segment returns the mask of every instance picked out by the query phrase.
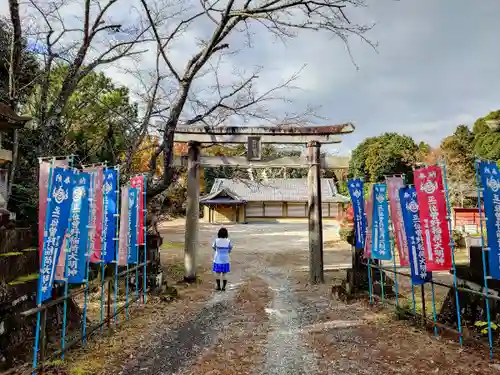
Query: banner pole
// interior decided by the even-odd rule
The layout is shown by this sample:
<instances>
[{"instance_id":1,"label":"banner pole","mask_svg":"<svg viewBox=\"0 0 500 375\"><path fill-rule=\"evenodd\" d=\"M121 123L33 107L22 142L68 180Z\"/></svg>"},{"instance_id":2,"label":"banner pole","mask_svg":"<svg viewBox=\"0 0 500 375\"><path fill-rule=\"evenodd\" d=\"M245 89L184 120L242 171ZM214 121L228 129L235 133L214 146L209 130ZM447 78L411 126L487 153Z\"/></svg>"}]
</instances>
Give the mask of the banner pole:
<instances>
[{"instance_id":1,"label":"banner pole","mask_svg":"<svg viewBox=\"0 0 500 375\"><path fill-rule=\"evenodd\" d=\"M146 192L147 188L147 177L145 174L143 177L143 214L144 218L143 223L144 221L143 229L144 233L143 237L144 247L144 258L143 263L144 261L143 272L143 304L147 303L147 196Z\"/></svg>"},{"instance_id":2,"label":"banner pole","mask_svg":"<svg viewBox=\"0 0 500 375\"><path fill-rule=\"evenodd\" d=\"M368 265L367 270L368 268L368 293L370 296L370 304L373 305L373 294L372 287L373 289L372 280L372 266L371 261L372 253L370 248L370 255L366 261L367 261ZM368 216L367 211L369 210L365 210L365 214L366 222L367 233L368 233L368 229L372 229L368 227ZM365 241L368 241L368 234L365 239ZM373 241L372 237L371 232L370 235L371 241ZM368 243L365 243L365 246L368 246ZM372 209L372 213L373 215L373 211ZM370 201L369 199L368 202ZM370 245L371 247L371 242Z\"/></svg>"},{"instance_id":3,"label":"banner pole","mask_svg":"<svg viewBox=\"0 0 500 375\"><path fill-rule=\"evenodd\" d=\"M493 359L493 343L491 325L491 319L489 299L489 293L487 273L486 260L486 256L485 252L487 251L485 244L483 224L483 216L482 207L481 192L485 189L481 187L481 183L479 165L479 160L475 160L475 166L476 182L478 202L478 207L480 223L481 242L482 252L482 260L484 283L485 301L487 318L490 359ZM484 195L483 200L484 202Z\"/></svg>"},{"instance_id":4,"label":"banner pole","mask_svg":"<svg viewBox=\"0 0 500 375\"><path fill-rule=\"evenodd\" d=\"M438 337L437 322L437 312L436 305L435 292L435 288L433 280L431 278L431 288L432 300L433 320L433 325L434 335L436 339ZM414 175L415 172L415 167L412 167L412 171ZM412 184L408 185L411 186L415 186ZM413 288L412 293L414 293L414 289Z\"/></svg>"},{"instance_id":5,"label":"banner pole","mask_svg":"<svg viewBox=\"0 0 500 375\"><path fill-rule=\"evenodd\" d=\"M396 310L399 310L399 292L398 279L396 262L396 258L395 237L394 225L393 223L394 219L392 216L392 210L389 210L389 214L391 215L391 220L389 221L390 229L392 233L390 240L391 249L393 257L394 282L395 286L395 296ZM388 186L387 179L387 175L385 178L386 185ZM388 203L392 205L392 202ZM396 177L398 176L393 176Z\"/></svg>"},{"instance_id":6,"label":"banner pole","mask_svg":"<svg viewBox=\"0 0 500 375\"><path fill-rule=\"evenodd\" d=\"M70 243L68 236L71 231L72 218L70 214L68 222L66 237L66 245L64 249L65 253L65 264L63 278L64 276L64 293L63 318L63 323L61 337L61 360L65 360L65 343L66 339L67 319L67 309L69 288L68 275L68 255L69 251ZM69 158L69 166L73 168L74 157L72 154ZM72 212L71 207L70 208L70 213Z\"/></svg>"},{"instance_id":7,"label":"banner pole","mask_svg":"<svg viewBox=\"0 0 500 375\"><path fill-rule=\"evenodd\" d=\"M381 301L384 306L385 303L385 292L384 277L383 264L383 260L379 259L378 262L378 268L380 273L381 291ZM381 229L382 228L379 228L379 232ZM386 198L387 196L387 191L386 193Z\"/></svg>"},{"instance_id":8,"label":"banner pole","mask_svg":"<svg viewBox=\"0 0 500 375\"><path fill-rule=\"evenodd\" d=\"M131 244L127 243L126 249L127 247L126 268L126 303L125 307L126 313L126 320L128 320L129 316L129 267L129 263L128 258ZM130 234L129 234L131 229L130 226L130 222L128 226L129 226L127 235L128 241L130 238ZM130 189L130 181L128 184L128 188ZM129 203L128 211L130 211L130 205ZM129 215L129 212L127 212L127 215Z\"/></svg>"},{"instance_id":9,"label":"banner pole","mask_svg":"<svg viewBox=\"0 0 500 375\"><path fill-rule=\"evenodd\" d=\"M120 187L120 170L119 166L115 166L117 173L117 180L116 187L117 185L116 194L116 213L115 248L115 264L114 293L114 324L117 325L117 313L118 293L118 289L119 285L118 281L119 267L119 234L120 228L119 230L120 222L120 194L121 196Z\"/></svg>"},{"instance_id":10,"label":"banner pole","mask_svg":"<svg viewBox=\"0 0 500 375\"><path fill-rule=\"evenodd\" d=\"M461 322L461 313L460 308L459 295L457 285L456 267L455 260L455 247L453 239L452 239L450 244L451 248L452 261L453 277L453 281L454 285L456 302L457 316L457 321L459 336L459 340L461 347L463 344L463 338ZM447 213L448 229L451 238L452 235L451 211L449 199L447 178L446 167L446 163L443 159L442 165L443 173L443 178L445 191L445 195L447 208Z\"/></svg>"},{"instance_id":11,"label":"banner pole","mask_svg":"<svg viewBox=\"0 0 500 375\"><path fill-rule=\"evenodd\" d=\"M439 337L438 336L437 319L436 305L435 294L435 288L434 283L431 279L431 288L432 298L433 318L433 329L435 338Z\"/></svg>"},{"instance_id":12,"label":"banner pole","mask_svg":"<svg viewBox=\"0 0 500 375\"><path fill-rule=\"evenodd\" d=\"M101 214L102 219L101 234L101 258L100 262L101 278L101 284L100 307L100 338L102 338L103 330L104 311L105 283L105 268L106 268L104 256L104 247L107 246L106 240L103 228L107 213L105 209L104 201L106 192L104 190L104 182L106 165L106 161L103 165L104 166L102 176L103 174L103 179L101 182L101 192L102 196L97 199L102 199L102 206L103 208Z\"/></svg>"},{"instance_id":13,"label":"banner pole","mask_svg":"<svg viewBox=\"0 0 500 375\"><path fill-rule=\"evenodd\" d=\"M411 288L412 300L412 307L414 316L416 316L416 307L415 290L415 286L412 278L410 277ZM407 183L406 173L401 175L403 182L403 186L409 186L411 185L406 185ZM409 258L411 255L409 254L410 252L409 245L408 243L408 254ZM397 195L399 196L399 191ZM411 263L410 266L411 268Z\"/></svg>"},{"instance_id":14,"label":"banner pole","mask_svg":"<svg viewBox=\"0 0 500 375\"><path fill-rule=\"evenodd\" d=\"M138 234L140 227L140 222L139 218L140 212L139 213L140 205L140 201L143 197L139 197L139 190L137 187L136 198L136 213L135 211L136 219L136 229L135 227L136 237L135 235L136 243L135 245L136 249L136 258L137 264L136 262L135 279L135 290L137 305L140 306L139 275L139 267L140 261L139 263L140 258L139 251L139 238Z\"/></svg>"},{"instance_id":15,"label":"banner pole","mask_svg":"<svg viewBox=\"0 0 500 375\"><path fill-rule=\"evenodd\" d=\"M90 266L90 261L93 249L92 248L92 238L96 234L91 230L89 230L87 235L89 236L87 245L85 281L84 302L82 322L82 346L85 346L86 342L87 315L87 305L89 290ZM95 189L94 190L95 172L90 172L89 200L89 229L92 229L93 217L93 205Z\"/></svg>"},{"instance_id":16,"label":"banner pole","mask_svg":"<svg viewBox=\"0 0 500 375\"><path fill-rule=\"evenodd\" d=\"M372 304L373 306L374 298L373 293L372 266L373 248L374 239L373 238L373 226L374 202L373 197L371 200L370 197L374 195L373 194L373 183L370 187L370 195L368 200L372 206L371 213L372 214L370 220L371 220L370 237L371 241L370 246L372 247L370 250L370 255L367 260L368 262L368 272L369 290L370 304ZM366 212L365 215L367 215Z\"/></svg>"},{"instance_id":17,"label":"banner pole","mask_svg":"<svg viewBox=\"0 0 500 375\"><path fill-rule=\"evenodd\" d=\"M44 233L44 238L42 251L42 255L40 261L40 269L43 264L43 257L46 250L47 234L48 234L49 218L48 214L49 210L50 198L49 198L52 185L52 178L55 158L51 158L49 170L48 181L47 197L45 198L47 201L47 207L45 216ZM32 374L36 374L37 365L38 359L38 354L40 339L41 313L39 310L37 314L36 324L35 341L33 357L33 370ZM42 304L42 294L41 290L42 282L42 275L41 271L38 279L37 302L37 307L40 308ZM42 160L43 159L39 159L41 164Z\"/></svg>"},{"instance_id":18,"label":"banner pole","mask_svg":"<svg viewBox=\"0 0 500 375\"><path fill-rule=\"evenodd\" d=\"M379 260L377 266L380 273L381 291L381 301L384 306L385 303L385 289L384 278L383 265L382 260Z\"/></svg>"}]
</instances>

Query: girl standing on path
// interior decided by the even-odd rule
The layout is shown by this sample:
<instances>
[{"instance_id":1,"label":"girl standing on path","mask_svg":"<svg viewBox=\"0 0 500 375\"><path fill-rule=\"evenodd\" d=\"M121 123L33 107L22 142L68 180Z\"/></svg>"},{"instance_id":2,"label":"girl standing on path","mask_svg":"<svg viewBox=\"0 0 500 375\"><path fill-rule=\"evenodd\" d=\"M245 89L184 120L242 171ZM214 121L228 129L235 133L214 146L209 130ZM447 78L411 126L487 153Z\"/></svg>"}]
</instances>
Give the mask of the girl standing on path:
<instances>
[{"instance_id":1,"label":"girl standing on path","mask_svg":"<svg viewBox=\"0 0 500 375\"><path fill-rule=\"evenodd\" d=\"M230 272L230 261L229 254L232 249L232 244L228 237L228 232L226 228L220 228L217 237L213 243L212 247L215 251L213 265L213 271L216 275L216 283L217 285L216 290L220 290L225 291L227 283L226 274ZM220 274L220 279L218 278L218 274ZM221 285L221 280L222 282L222 288Z\"/></svg>"}]
</instances>

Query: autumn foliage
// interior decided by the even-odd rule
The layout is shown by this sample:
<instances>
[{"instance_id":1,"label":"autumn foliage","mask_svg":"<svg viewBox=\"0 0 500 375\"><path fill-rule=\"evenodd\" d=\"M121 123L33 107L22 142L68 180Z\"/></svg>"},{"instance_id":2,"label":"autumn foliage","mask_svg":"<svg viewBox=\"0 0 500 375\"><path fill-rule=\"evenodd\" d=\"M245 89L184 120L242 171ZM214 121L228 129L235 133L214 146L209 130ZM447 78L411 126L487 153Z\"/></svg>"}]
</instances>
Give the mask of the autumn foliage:
<instances>
[{"instance_id":1,"label":"autumn foliage","mask_svg":"<svg viewBox=\"0 0 500 375\"><path fill-rule=\"evenodd\" d=\"M155 151L159 144L159 138L155 136L146 136L138 148L138 151L133 154L132 159L131 170L132 174L146 173L149 172L149 164L152 157ZM157 176L161 176L163 172L163 167L162 158L158 158L158 162L157 167L155 173Z\"/></svg>"}]
</instances>

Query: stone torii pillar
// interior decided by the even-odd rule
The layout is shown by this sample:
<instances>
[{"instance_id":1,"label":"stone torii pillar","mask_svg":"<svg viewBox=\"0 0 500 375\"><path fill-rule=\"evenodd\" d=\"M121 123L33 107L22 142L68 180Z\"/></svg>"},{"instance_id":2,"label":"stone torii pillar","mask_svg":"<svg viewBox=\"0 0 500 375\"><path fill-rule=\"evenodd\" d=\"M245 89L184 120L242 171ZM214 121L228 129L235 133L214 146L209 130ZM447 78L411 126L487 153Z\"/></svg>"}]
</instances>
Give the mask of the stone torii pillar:
<instances>
[{"instance_id":1,"label":"stone torii pillar","mask_svg":"<svg viewBox=\"0 0 500 375\"><path fill-rule=\"evenodd\" d=\"M308 215L309 237L309 277L312 284L324 283L323 260L323 238L321 182L321 158L320 154L321 144L317 141L308 142L308 160L309 164L308 177Z\"/></svg>"},{"instance_id":2,"label":"stone torii pillar","mask_svg":"<svg viewBox=\"0 0 500 375\"><path fill-rule=\"evenodd\" d=\"M185 234L185 273L184 280L190 283L196 281L196 257L199 240L199 208L200 186L200 142L190 141L188 145L187 178L187 196L186 211Z\"/></svg>"}]
</instances>

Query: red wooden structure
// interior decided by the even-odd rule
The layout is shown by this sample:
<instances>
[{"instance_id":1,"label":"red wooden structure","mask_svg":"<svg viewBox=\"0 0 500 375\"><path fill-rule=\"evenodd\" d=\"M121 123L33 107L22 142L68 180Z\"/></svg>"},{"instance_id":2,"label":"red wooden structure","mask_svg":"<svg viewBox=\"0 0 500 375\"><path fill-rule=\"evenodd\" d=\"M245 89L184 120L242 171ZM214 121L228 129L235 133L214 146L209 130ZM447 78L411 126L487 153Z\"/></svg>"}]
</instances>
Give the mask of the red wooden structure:
<instances>
[{"instance_id":1,"label":"red wooden structure","mask_svg":"<svg viewBox=\"0 0 500 375\"><path fill-rule=\"evenodd\" d=\"M455 207L453 210L453 229L456 229L464 231L470 231L471 227L475 228L475 232L479 232L480 225L480 221L479 212L478 208L466 208Z\"/></svg>"}]
</instances>

